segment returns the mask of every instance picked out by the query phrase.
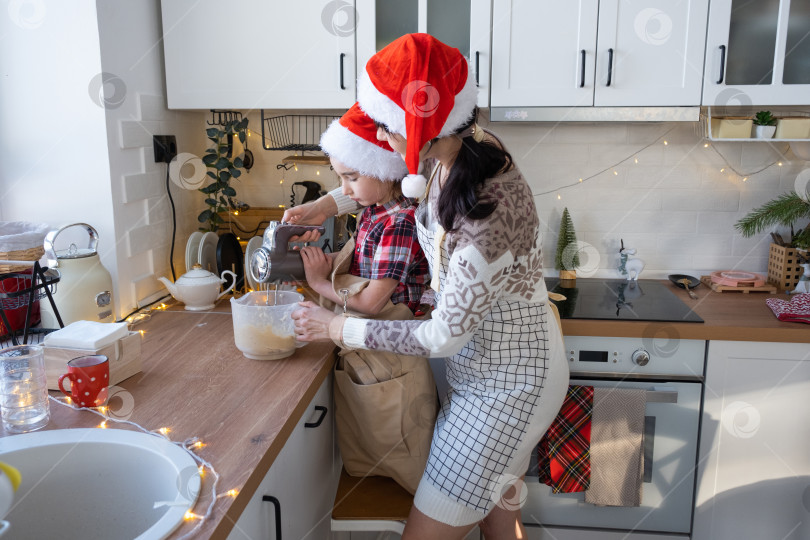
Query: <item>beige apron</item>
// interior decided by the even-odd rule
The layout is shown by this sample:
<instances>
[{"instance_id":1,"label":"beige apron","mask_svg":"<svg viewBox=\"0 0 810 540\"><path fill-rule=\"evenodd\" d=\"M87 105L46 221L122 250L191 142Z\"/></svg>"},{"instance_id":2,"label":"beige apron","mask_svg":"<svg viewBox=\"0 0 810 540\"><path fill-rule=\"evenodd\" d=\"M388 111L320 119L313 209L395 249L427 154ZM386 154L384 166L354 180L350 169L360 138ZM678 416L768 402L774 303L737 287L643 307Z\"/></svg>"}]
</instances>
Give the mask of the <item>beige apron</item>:
<instances>
[{"instance_id":1,"label":"beige apron","mask_svg":"<svg viewBox=\"0 0 810 540\"><path fill-rule=\"evenodd\" d=\"M334 374L334 389L338 442L345 469L352 476L377 475L391 477L409 492L414 493L423 473L427 460L434 426L438 411L438 396L432 371L427 358L397 354L384 351L350 350L340 350ZM342 249L333 264L332 283L335 291L341 298L340 289L349 289L348 297L357 294L367 286L370 280L347 274L355 244L353 238ZM391 320L413 320L414 316L405 304L393 304L390 300L374 319ZM343 307L321 297L321 305L342 314ZM349 310L347 314L365 316L353 313Z\"/></svg>"}]
</instances>

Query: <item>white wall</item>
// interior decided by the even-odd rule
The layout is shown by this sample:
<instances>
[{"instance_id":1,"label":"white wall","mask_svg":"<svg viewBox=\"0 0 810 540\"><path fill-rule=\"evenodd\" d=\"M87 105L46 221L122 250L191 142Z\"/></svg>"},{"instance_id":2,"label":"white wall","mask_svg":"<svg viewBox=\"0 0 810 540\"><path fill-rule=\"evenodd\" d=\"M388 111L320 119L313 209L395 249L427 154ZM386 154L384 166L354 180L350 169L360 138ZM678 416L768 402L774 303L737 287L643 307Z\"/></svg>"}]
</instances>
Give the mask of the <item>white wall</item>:
<instances>
[{"instance_id":1,"label":"white wall","mask_svg":"<svg viewBox=\"0 0 810 540\"><path fill-rule=\"evenodd\" d=\"M646 262L644 277L664 277L671 272L705 275L714 270L735 269L766 273L770 236L766 233L744 239L734 228L735 222L757 207L781 193L793 190L796 175L809 164L793 155L787 143L752 142L736 143L703 140L699 123L532 124L494 123L488 127L501 136L532 187L544 229L545 266L552 270L562 209L568 207L579 239L594 247L599 259L597 277L617 277L619 241L638 249L638 256ZM755 174L750 174L773 163L770 167Z\"/></svg>"},{"instance_id":2,"label":"white wall","mask_svg":"<svg viewBox=\"0 0 810 540\"><path fill-rule=\"evenodd\" d=\"M200 111L169 111L166 106L159 0L128 2L98 0L98 24L101 47L101 66L110 79L115 81L106 97L106 138L110 167L110 183L116 235L108 239L116 245L118 311L122 317L137 307L167 292L155 278L161 276L172 277L169 254L172 237L172 213L167 191L167 165L154 162L153 135L176 135L178 151L200 154L205 147L205 114ZM177 229L174 253L174 265L177 277L185 273L185 240L199 225L195 218L202 209L202 193L182 189L175 183L169 182L177 216Z\"/></svg>"},{"instance_id":3,"label":"white wall","mask_svg":"<svg viewBox=\"0 0 810 540\"><path fill-rule=\"evenodd\" d=\"M84 0L79 2L11 2L0 18L0 33L3 39L0 49L0 118L3 124L0 139L0 220L49 223L53 228L71 223L86 221L98 229L107 248L102 255L104 263L109 269L114 265L115 253L112 248L113 226L109 164L106 151L105 112L90 95L88 88L91 81L101 70L95 1Z\"/></svg>"}]
</instances>

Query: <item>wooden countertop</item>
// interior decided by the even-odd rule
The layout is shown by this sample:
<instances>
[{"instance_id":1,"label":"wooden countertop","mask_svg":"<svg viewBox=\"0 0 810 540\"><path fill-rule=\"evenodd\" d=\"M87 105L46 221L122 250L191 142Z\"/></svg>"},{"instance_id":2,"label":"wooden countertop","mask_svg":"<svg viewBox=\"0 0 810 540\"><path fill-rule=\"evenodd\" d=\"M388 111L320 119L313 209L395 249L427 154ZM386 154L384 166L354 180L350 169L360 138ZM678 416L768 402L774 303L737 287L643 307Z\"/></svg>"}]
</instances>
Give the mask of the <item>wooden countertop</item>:
<instances>
[{"instance_id":1,"label":"wooden countertop","mask_svg":"<svg viewBox=\"0 0 810 540\"><path fill-rule=\"evenodd\" d=\"M810 324L779 321L764 301L768 298L790 299L788 295L782 294L728 292L718 293L703 284L692 291L699 297L693 300L685 290L679 288L667 280L662 280L675 294L706 322L702 323L684 323L562 319L563 335L592 336L651 337L662 334L671 339L682 339L810 343Z\"/></svg>"},{"instance_id":2,"label":"wooden countertop","mask_svg":"<svg viewBox=\"0 0 810 540\"><path fill-rule=\"evenodd\" d=\"M170 428L169 438L177 442L197 437L206 445L195 452L211 464L220 476L217 488L218 498L212 514L193 537L225 539L254 493L333 365L335 346L331 344L309 344L299 349L290 358L273 361L258 361L245 358L234 344L232 321L226 300L222 300L213 312L194 312L182 310L153 311L151 319L135 326L133 330L143 331L142 355L143 371L118 385L132 395L130 420L148 429ZM102 418L88 411L78 411L51 403L51 420L46 429L98 427ZM212 476L208 470L194 512L203 516L210 502ZM196 522L191 521L182 525L170 538L177 538L191 531ZM108 427L119 429L136 429L126 425L109 422ZM235 498L221 495L232 489L240 490ZM109 405L114 412L119 405L113 397Z\"/></svg>"}]
</instances>

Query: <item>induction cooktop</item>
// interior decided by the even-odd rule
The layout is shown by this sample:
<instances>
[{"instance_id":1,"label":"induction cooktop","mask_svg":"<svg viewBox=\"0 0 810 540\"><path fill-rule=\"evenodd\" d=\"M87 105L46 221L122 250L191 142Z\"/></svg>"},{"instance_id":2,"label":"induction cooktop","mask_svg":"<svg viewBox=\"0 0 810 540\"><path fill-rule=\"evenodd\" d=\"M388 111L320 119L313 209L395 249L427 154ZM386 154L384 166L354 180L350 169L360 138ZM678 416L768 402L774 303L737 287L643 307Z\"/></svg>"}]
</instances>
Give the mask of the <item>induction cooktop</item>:
<instances>
[{"instance_id":1,"label":"induction cooktop","mask_svg":"<svg viewBox=\"0 0 810 540\"><path fill-rule=\"evenodd\" d=\"M703 319L696 314L690 307L675 295L670 284L655 280L646 280L630 281L618 279L601 279L581 278L571 281L560 282L558 278L547 278L546 283L548 290L566 296L566 301L554 302L560 313L560 317L566 319L583 319L704 323Z\"/></svg>"}]
</instances>

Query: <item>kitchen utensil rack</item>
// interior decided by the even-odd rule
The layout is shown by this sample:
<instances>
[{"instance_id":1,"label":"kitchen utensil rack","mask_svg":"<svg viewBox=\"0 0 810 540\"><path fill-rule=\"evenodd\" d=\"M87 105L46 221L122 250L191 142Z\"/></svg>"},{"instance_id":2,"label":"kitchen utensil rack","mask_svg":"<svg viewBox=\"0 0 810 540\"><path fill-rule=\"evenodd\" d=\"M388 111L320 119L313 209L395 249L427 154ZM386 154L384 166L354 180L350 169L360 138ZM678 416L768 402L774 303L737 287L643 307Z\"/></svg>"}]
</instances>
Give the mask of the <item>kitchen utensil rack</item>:
<instances>
[{"instance_id":1,"label":"kitchen utensil rack","mask_svg":"<svg viewBox=\"0 0 810 540\"><path fill-rule=\"evenodd\" d=\"M217 110L211 109L210 111L212 115L211 121L207 122L210 125L214 125L225 126L228 122L237 121L241 121L242 117L242 113L237 111L225 110Z\"/></svg>"},{"instance_id":2,"label":"kitchen utensil rack","mask_svg":"<svg viewBox=\"0 0 810 540\"><path fill-rule=\"evenodd\" d=\"M265 150L312 151L320 151L319 141L322 134L334 119L340 116L328 115L285 115L269 117L265 117L265 111L261 109L262 145Z\"/></svg>"}]
</instances>

